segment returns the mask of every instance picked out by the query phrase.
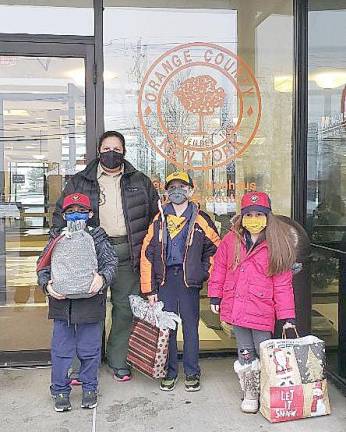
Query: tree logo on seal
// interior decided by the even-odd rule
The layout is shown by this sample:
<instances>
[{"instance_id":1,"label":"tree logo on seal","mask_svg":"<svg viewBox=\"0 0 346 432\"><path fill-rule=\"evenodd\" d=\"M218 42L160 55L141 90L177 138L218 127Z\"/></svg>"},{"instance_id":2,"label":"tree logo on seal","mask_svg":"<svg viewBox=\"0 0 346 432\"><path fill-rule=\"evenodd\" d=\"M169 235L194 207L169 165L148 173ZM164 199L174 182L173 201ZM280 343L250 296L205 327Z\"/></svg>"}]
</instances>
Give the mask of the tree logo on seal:
<instances>
[{"instance_id":1,"label":"tree logo on seal","mask_svg":"<svg viewBox=\"0 0 346 432\"><path fill-rule=\"evenodd\" d=\"M141 127L145 137L151 146L164 158L180 169L199 170L206 170L223 166L240 157L247 150L254 138L259 126L261 115L261 99L258 84L250 67L238 56L228 49L211 43L196 42L177 46L160 56L149 68L143 80L140 90L138 102L138 113Z\"/></svg>"}]
</instances>

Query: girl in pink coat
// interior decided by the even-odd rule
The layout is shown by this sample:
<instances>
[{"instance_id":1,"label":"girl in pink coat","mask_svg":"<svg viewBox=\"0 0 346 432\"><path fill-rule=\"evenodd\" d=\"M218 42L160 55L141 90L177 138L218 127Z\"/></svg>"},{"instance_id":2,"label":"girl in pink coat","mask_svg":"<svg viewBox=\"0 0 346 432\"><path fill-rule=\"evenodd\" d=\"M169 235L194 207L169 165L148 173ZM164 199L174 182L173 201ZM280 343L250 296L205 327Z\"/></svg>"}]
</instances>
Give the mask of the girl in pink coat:
<instances>
[{"instance_id":1,"label":"girl in pink coat","mask_svg":"<svg viewBox=\"0 0 346 432\"><path fill-rule=\"evenodd\" d=\"M220 313L220 319L232 325L237 342L238 358L233 367L238 375L243 392L242 411L249 413L258 412L259 383L260 365L258 357L260 343L272 337L276 320L283 320L285 329L295 325L295 308L292 281L292 267L295 262L295 248L290 227L272 214L270 198L264 192L251 192L244 195L241 202L241 214L235 218L233 228L222 240L215 255L213 269L209 283L208 293L213 313Z\"/></svg>"}]
</instances>

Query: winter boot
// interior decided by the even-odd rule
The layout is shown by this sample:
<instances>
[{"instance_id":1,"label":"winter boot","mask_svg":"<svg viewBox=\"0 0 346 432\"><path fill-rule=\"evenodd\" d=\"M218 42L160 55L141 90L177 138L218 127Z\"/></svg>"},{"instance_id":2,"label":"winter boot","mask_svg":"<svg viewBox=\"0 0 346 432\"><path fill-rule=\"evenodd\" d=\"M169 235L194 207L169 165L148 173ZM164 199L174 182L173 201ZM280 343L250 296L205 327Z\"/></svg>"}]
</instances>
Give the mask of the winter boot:
<instances>
[{"instance_id":1,"label":"winter boot","mask_svg":"<svg viewBox=\"0 0 346 432\"><path fill-rule=\"evenodd\" d=\"M241 405L241 410L245 413L257 413L259 406L258 402L259 396L260 374L260 363L258 359L257 359L252 362L253 363L241 365L239 361L236 361L234 365L234 369L237 374L239 378L241 388L243 392L243 399Z\"/></svg>"}]
</instances>

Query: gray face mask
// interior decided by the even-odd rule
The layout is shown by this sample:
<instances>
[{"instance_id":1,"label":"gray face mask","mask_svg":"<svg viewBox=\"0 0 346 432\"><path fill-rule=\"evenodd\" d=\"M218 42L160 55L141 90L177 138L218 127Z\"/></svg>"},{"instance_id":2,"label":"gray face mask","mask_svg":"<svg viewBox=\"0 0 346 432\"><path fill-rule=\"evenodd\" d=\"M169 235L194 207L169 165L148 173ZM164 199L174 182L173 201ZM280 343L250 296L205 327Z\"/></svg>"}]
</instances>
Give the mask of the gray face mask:
<instances>
[{"instance_id":1,"label":"gray face mask","mask_svg":"<svg viewBox=\"0 0 346 432\"><path fill-rule=\"evenodd\" d=\"M173 203L178 205L183 203L188 200L188 198L189 192L183 188L179 187L181 188L175 188L168 191L168 196L170 201Z\"/></svg>"}]
</instances>

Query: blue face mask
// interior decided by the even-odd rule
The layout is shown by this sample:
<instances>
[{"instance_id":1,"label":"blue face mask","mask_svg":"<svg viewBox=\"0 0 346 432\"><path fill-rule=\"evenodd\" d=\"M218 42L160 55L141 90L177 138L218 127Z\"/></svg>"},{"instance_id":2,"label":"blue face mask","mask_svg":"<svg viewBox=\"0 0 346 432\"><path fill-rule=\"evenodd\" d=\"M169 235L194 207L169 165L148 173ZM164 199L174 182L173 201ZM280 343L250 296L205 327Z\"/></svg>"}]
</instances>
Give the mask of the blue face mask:
<instances>
[{"instance_id":1,"label":"blue face mask","mask_svg":"<svg viewBox=\"0 0 346 432\"><path fill-rule=\"evenodd\" d=\"M84 221L88 221L89 217L89 213L83 212L79 212L75 211L77 212L65 213L65 220L68 222Z\"/></svg>"}]
</instances>

